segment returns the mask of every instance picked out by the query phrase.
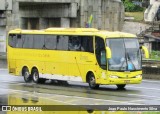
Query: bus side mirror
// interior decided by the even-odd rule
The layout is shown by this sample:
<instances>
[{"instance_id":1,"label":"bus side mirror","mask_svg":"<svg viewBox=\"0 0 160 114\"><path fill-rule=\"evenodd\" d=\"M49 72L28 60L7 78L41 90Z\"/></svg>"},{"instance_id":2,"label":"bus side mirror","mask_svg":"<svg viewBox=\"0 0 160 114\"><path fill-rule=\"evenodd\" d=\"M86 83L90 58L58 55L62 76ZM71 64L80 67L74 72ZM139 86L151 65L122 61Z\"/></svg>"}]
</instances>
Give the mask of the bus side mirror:
<instances>
[{"instance_id":1,"label":"bus side mirror","mask_svg":"<svg viewBox=\"0 0 160 114\"><path fill-rule=\"evenodd\" d=\"M147 60L149 58L149 54L148 50L145 46L141 46L140 49L142 49L144 52L144 56Z\"/></svg>"},{"instance_id":2,"label":"bus side mirror","mask_svg":"<svg viewBox=\"0 0 160 114\"><path fill-rule=\"evenodd\" d=\"M112 56L111 49L108 47L106 47L106 58L108 59L112 58Z\"/></svg>"}]
</instances>

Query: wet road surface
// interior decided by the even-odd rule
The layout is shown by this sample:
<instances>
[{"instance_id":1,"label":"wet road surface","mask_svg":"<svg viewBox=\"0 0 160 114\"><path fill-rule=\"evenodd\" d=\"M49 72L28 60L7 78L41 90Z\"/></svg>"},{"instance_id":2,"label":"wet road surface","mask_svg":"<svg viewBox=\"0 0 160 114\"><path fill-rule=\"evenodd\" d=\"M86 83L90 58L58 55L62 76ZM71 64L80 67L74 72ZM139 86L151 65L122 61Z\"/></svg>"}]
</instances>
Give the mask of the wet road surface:
<instances>
[{"instance_id":1,"label":"wet road surface","mask_svg":"<svg viewBox=\"0 0 160 114\"><path fill-rule=\"evenodd\" d=\"M94 90L90 89L87 83L68 82L68 83L50 82L49 81L44 84L25 83L23 79L23 77L9 75L7 69L0 69L0 105L14 105L18 104L25 105L25 103L29 103L31 104L36 103L40 105L48 105L61 104L80 105L160 105L160 81L156 80L143 80L142 84L132 85L127 85L125 89L123 90L117 90L117 87L114 85L102 85L98 90ZM4 114L1 111L0 114Z\"/></svg>"}]
</instances>

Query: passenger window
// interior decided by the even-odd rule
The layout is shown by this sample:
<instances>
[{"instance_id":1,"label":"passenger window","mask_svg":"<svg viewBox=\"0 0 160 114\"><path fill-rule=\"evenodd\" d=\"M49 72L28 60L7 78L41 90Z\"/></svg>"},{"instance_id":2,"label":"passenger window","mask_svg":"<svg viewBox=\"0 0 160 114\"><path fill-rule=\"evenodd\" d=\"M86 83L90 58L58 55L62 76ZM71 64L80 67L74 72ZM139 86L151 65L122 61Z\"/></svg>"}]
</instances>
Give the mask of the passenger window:
<instances>
[{"instance_id":1,"label":"passenger window","mask_svg":"<svg viewBox=\"0 0 160 114\"><path fill-rule=\"evenodd\" d=\"M60 50L68 50L68 41L69 37L67 36L58 36L57 39L57 49Z\"/></svg>"},{"instance_id":2,"label":"passenger window","mask_svg":"<svg viewBox=\"0 0 160 114\"><path fill-rule=\"evenodd\" d=\"M14 34L10 34L9 37L8 42L9 46L14 47L16 47L17 39L16 35Z\"/></svg>"},{"instance_id":3,"label":"passenger window","mask_svg":"<svg viewBox=\"0 0 160 114\"><path fill-rule=\"evenodd\" d=\"M22 35L23 48L33 48L33 35Z\"/></svg>"},{"instance_id":4,"label":"passenger window","mask_svg":"<svg viewBox=\"0 0 160 114\"><path fill-rule=\"evenodd\" d=\"M53 35L46 35L45 38L45 45L46 49L51 49L55 50L57 46L57 36Z\"/></svg>"},{"instance_id":5,"label":"passenger window","mask_svg":"<svg viewBox=\"0 0 160 114\"><path fill-rule=\"evenodd\" d=\"M20 34L18 35L17 36L17 40L16 47L18 48L22 48L22 39Z\"/></svg>"},{"instance_id":6,"label":"passenger window","mask_svg":"<svg viewBox=\"0 0 160 114\"><path fill-rule=\"evenodd\" d=\"M81 49L81 38L77 36L71 36L70 35L69 40L68 46L69 50L74 51L80 51Z\"/></svg>"},{"instance_id":7,"label":"passenger window","mask_svg":"<svg viewBox=\"0 0 160 114\"><path fill-rule=\"evenodd\" d=\"M44 35L33 35L34 39L33 48L36 49L45 49L44 40Z\"/></svg>"},{"instance_id":8,"label":"passenger window","mask_svg":"<svg viewBox=\"0 0 160 114\"><path fill-rule=\"evenodd\" d=\"M81 49L82 51L94 53L93 46L93 37L89 36L82 36L81 47Z\"/></svg>"}]
</instances>

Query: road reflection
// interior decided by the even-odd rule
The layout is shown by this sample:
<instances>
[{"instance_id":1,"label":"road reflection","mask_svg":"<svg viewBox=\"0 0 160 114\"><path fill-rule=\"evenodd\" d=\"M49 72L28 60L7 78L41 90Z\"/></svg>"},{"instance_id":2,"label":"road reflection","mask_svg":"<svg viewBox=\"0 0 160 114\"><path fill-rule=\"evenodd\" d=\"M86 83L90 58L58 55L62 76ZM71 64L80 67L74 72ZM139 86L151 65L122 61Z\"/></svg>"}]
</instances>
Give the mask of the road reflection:
<instances>
[{"instance_id":1,"label":"road reflection","mask_svg":"<svg viewBox=\"0 0 160 114\"><path fill-rule=\"evenodd\" d=\"M4 99L7 101L3 102L0 102L1 106L4 102L7 106L12 106L10 110L12 110L1 114L3 114L150 114L151 112L136 112L118 111L106 111L98 110L98 108L93 108L93 106L89 105L88 106L84 105L75 105L71 104L56 100L56 98L54 98L50 95L42 95L36 92L37 91L27 92L20 92L16 91L18 92L10 92L8 95L8 99ZM2 113L0 111L0 114ZM155 114L157 114L156 111ZM154 114L154 112L152 113Z\"/></svg>"}]
</instances>

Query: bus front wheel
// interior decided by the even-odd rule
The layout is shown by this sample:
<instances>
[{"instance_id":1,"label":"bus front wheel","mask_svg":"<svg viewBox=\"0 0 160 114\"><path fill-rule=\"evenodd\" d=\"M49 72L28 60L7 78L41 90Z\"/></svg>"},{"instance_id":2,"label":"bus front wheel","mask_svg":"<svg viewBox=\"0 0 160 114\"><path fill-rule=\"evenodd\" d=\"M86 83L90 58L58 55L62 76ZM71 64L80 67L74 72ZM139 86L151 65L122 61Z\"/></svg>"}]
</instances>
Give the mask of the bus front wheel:
<instances>
[{"instance_id":1,"label":"bus front wheel","mask_svg":"<svg viewBox=\"0 0 160 114\"><path fill-rule=\"evenodd\" d=\"M118 89L124 89L126 85L127 84L120 84L118 85L119 84L116 85Z\"/></svg>"},{"instance_id":2,"label":"bus front wheel","mask_svg":"<svg viewBox=\"0 0 160 114\"><path fill-rule=\"evenodd\" d=\"M39 73L37 69L33 69L32 74L32 79L34 83L45 83L46 80L42 78L39 78Z\"/></svg>"},{"instance_id":3,"label":"bus front wheel","mask_svg":"<svg viewBox=\"0 0 160 114\"><path fill-rule=\"evenodd\" d=\"M89 81L88 79L89 87L92 89L98 89L99 88L99 84L96 84L96 81L94 76L92 72L89 76Z\"/></svg>"},{"instance_id":4,"label":"bus front wheel","mask_svg":"<svg viewBox=\"0 0 160 114\"><path fill-rule=\"evenodd\" d=\"M22 71L22 76L23 76L26 83L31 82L31 78L28 68L24 68Z\"/></svg>"}]
</instances>

